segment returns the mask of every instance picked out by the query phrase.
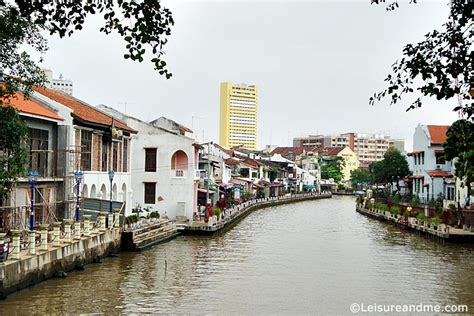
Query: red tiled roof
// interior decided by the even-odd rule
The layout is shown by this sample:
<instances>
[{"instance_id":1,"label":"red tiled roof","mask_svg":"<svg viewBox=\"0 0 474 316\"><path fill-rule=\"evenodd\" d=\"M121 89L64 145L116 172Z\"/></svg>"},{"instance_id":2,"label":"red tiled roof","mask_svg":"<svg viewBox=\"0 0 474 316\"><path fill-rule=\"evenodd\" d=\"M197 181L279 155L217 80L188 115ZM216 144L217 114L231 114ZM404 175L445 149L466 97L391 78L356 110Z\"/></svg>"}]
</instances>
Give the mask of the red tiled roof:
<instances>
[{"instance_id":1,"label":"red tiled roof","mask_svg":"<svg viewBox=\"0 0 474 316\"><path fill-rule=\"evenodd\" d=\"M240 162L239 160L231 158L225 160L225 164L226 164L230 166L239 164Z\"/></svg>"},{"instance_id":2,"label":"red tiled roof","mask_svg":"<svg viewBox=\"0 0 474 316\"><path fill-rule=\"evenodd\" d=\"M314 150L314 152L321 154L319 155L330 156L336 156L345 148L343 147L315 147Z\"/></svg>"},{"instance_id":3,"label":"red tiled roof","mask_svg":"<svg viewBox=\"0 0 474 316\"><path fill-rule=\"evenodd\" d=\"M276 147L272 152L272 154L279 154L283 156L286 156L290 154L291 153L295 155L300 155L304 152L305 148L301 147Z\"/></svg>"},{"instance_id":4,"label":"red tiled roof","mask_svg":"<svg viewBox=\"0 0 474 316\"><path fill-rule=\"evenodd\" d=\"M136 131L117 119L112 119L112 116L106 114L89 105L84 102L73 97L58 91L50 89L43 88L36 86L32 88L37 92L73 110L73 115L79 119L83 121L102 125L107 126L111 126L113 121L116 127L132 132L136 132Z\"/></svg>"},{"instance_id":5,"label":"red tiled roof","mask_svg":"<svg viewBox=\"0 0 474 316\"><path fill-rule=\"evenodd\" d=\"M253 167L258 168L260 166L258 162L252 159L246 159L245 158L244 163Z\"/></svg>"},{"instance_id":6,"label":"red tiled roof","mask_svg":"<svg viewBox=\"0 0 474 316\"><path fill-rule=\"evenodd\" d=\"M39 102L32 99L27 99L22 95L20 93L16 92L14 96L4 101L4 105L10 105L18 110L22 113L38 116L59 121L65 120L59 116L56 112L44 105Z\"/></svg>"},{"instance_id":7,"label":"red tiled roof","mask_svg":"<svg viewBox=\"0 0 474 316\"><path fill-rule=\"evenodd\" d=\"M431 145L441 145L446 141L447 137L446 133L449 128L449 126L448 126L427 125L431 140Z\"/></svg>"},{"instance_id":8,"label":"red tiled roof","mask_svg":"<svg viewBox=\"0 0 474 316\"><path fill-rule=\"evenodd\" d=\"M427 174L431 177L450 177L453 176L449 173L445 171L428 171Z\"/></svg>"}]
</instances>

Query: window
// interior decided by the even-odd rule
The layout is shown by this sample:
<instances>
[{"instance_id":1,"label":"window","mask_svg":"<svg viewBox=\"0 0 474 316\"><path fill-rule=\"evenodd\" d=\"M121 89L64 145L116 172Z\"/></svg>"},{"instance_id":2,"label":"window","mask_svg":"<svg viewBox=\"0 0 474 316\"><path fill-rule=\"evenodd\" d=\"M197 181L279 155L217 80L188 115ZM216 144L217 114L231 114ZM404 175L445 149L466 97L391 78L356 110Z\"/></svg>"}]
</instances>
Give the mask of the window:
<instances>
[{"instance_id":1,"label":"window","mask_svg":"<svg viewBox=\"0 0 474 316\"><path fill-rule=\"evenodd\" d=\"M91 169L91 160L92 154L91 156L92 148L92 132L90 131L81 130L81 169L85 171L90 171Z\"/></svg>"},{"instance_id":2,"label":"window","mask_svg":"<svg viewBox=\"0 0 474 316\"><path fill-rule=\"evenodd\" d=\"M455 191L454 187L448 187L447 190L447 200L454 200L455 192Z\"/></svg>"},{"instance_id":3,"label":"window","mask_svg":"<svg viewBox=\"0 0 474 316\"><path fill-rule=\"evenodd\" d=\"M113 161L113 169L114 171L118 171L118 144L119 143L115 142L113 144L113 157L112 155Z\"/></svg>"},{"instance_id":4,"label":"window","mask_svg":"<svg viewBox=\"0 0 474 316\"><path fill-rule=\"evenodd\" d=\"M128 139L123 139L123 147L122 164L122 172L127 172L128 170Z\"/></svg>"},{"instance_id":5,"label":"window","mask_svg":"<svg viewBox=\"0 0 474 316\"><path fill-rule=\"evenodd\" d=\"M49 132L46 130L31 128L29 129L30 137L30 170L37 170L40 176L47 176L48 166L48 144Z\"/></svg>"},{"instance_id":6,"label":"window","mask_svg":"<svg viewBox=\"0 0 474 316\"><path fill-rule=\"evenodd\" d=\"M147 204L155 204L156 198L156 183L152 182L154 183L144 183L144 203Z\"/></svg>"},{"instance_id":7,"label":"window","mask_svg":"<svg viewBox=\"0 0 474 316\"><path fill-rule=\"evenodd\" d=\"M439 165L445 164L446 162L444 155L445 154L436 154L436 164Z\"/></svg>"},{"instance_id":8,"label":"window","mask_svg":"<svg viewBox=\"0 0 474 316\"><path fill-rule=\"evenodd\" d=\"M156 159L157 149L155 148L145 148L145 172L156 172Z\"/></svg>"},{"instance_id":9,"label":"window","mask_svg":"<svg viewBox=\"0 0 474 316\"><path fill-rule=\"evenodd\" d=\"M105 171L104 172L108 171L107 167L108 157L108 143L103 139L102 143L101 154L101 171Z\"/></svg>"}]
</instances>

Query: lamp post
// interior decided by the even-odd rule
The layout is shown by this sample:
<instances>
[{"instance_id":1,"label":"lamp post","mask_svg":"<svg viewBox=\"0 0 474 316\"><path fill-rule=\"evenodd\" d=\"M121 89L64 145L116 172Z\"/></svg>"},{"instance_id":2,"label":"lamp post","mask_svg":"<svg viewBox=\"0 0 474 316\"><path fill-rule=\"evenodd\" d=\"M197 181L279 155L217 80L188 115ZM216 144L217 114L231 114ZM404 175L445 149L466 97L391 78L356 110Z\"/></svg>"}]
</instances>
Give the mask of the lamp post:
<instances>
[{"instance_id":1,"label":"lamp post","mask_svg":"<svg viewBox=\"0 0 474 316\"><path fill-rule=\"evenodd\" d=\"M28 173L28 181L31 186L31 203L30 222L30 231L34 230L34 224L35 218L34 209L35 191L35 187L38 180L38 173L36 170L32 171L30 170Z\"/></svg>"},{"instance_id":2,"label":"lamp post","mask_svg":"<svg viewBox=\"0 0 474 316\"><path fill-rule=\"evenodd\" d=\"M443 176L443 199L446 199L446 178L447 177Z\"/></svg>"},{"instance_id":3,"label":"lamp post","mask_svg":"<svg viewBox=\"0 0 474 316\"><path fill-rule=\"evenodd\" d=\"M77 170L79 171L74 172L74 177L76 184L76 207L75 218L76 222L79 222L80 212L80 184L83 178L83 173L81 170Z\"/></svg>"},{"instance_id":4,"label":"lamp post","mask_svg":"<svg viewBox=\"0 0 474 316\"><path fill-rule=\"evenodd\" d=\"M114 174L114 170L112 169L110 170L109 170L108 174L110 182L110 197L109 210L109 214L112 214L113 211L112 206L112 189Z\"/></svg>"}]
</instances>

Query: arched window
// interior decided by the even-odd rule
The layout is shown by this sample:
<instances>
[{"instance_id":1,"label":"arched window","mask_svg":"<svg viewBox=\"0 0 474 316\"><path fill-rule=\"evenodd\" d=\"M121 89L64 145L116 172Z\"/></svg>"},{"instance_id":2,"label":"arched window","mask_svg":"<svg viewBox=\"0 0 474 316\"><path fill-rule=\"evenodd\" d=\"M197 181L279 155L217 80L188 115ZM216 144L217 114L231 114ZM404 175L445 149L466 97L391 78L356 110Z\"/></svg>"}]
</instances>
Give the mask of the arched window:
<instances>
[{"instance_id":1,"label":"arched window","mask_svg":"<svg viewBox=\"0 0 474 316\"><path fill-rule=\"evenodd\" d=\"M117 186L114 182L112 192L112 199L115 201L117 201Z\"/></svg>"},{"instance_id":2,"label":"arched window","mask_svg":"<svg viewBox=\"0 0 474 316\"><path fill-rule=\"evenodd\" d=\"M93 184L91 188L90 195L91 198L95 198L97 197L96 188L95 184Z\"/></svg>"},{"instance_id":3,"label":"arched window","mask_svg":"<svg viewBox=\"0 0 474 316\"><path fill-rule=\"evenodd\" d=\"M102 184L100 192L101 192L101 194L100 198L105 200L106 198L107 200L107 193L105 184Z\"/></svg>"},{"instance_id":4,"label":"arched window","mask_svg":"<svg viewBox=\"0 0 474 316\"><path fill-rule=\"evenodd\" d=\"M188 168L188 158L185 152L181 150L177 150L173 155L171 159L171 169L175 170L178 169L183 170L187 170Z\"/></svg>"},{"instance_id":5,"label":"arched window","mask_svg":"<svg viewBox=\"0 0 474 316\"><path fill-rule=\"evenodd\" d=\"M88 197L88 189L87 184L84 184L82 190L82 196L86 198Z\"/></svg>"},{"instance_id":6,"label":"arched window","mask_svg":"<svg viewBox=\"0 0 474 316\"><path fill-rule=\"evenodd\" d=\"M125 202L126 202L127 198L127 187L125 183L123 183L121 192L122 194L122 201Z\"/></svg>"}]
</instances>

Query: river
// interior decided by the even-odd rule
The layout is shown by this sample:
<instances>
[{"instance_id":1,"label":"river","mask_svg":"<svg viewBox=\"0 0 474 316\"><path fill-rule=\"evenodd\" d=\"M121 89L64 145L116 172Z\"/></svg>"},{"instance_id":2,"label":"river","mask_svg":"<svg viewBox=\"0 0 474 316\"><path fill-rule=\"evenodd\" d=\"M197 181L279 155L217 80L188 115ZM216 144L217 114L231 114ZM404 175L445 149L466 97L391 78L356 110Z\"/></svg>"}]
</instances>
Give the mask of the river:
<instances>
[{"instance_id":1,"label":"river","mask_svg":"<svg viewBox=\"0 0 474 316\"><path fill-rule=\"evenodd\" d=\"M366 217L355 212L353 197L334 197L329 199L304 202L268 208L255 211L227 232L217 236L181 236L169 242L140 253L120 253L118 257L104 259L103 263L89 265L86 270L70 272L67 278L50 280L11 295L0 303L1 315L103 313L109 314L134 313L290 314L350 314L349 307L351 303L377 304L466 304L474 312L474 248L469 246L436 243L428 239Z\"/></svg>"}]
</instances>

